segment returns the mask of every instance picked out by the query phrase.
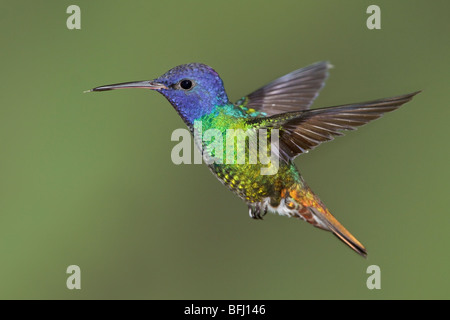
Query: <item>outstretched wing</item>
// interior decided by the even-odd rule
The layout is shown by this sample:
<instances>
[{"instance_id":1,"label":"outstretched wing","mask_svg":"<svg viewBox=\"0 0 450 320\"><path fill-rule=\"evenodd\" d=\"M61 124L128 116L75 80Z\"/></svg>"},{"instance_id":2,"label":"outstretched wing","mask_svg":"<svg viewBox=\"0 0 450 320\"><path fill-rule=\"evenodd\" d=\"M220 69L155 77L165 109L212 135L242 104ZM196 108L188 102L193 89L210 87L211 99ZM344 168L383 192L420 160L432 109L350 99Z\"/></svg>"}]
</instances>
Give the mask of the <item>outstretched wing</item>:
<instances>
[{"instance_id":1,"label":"outstretched wing","mask_svg":"<svg viewBox=\"0 0 450 320\"><path fill-rule=\"evenodd\" d=\"M421 91L416 92L399 96L361 103L322 108L300 112L293 112L274 116L261 120L262 127L279 128L279 142L280 157L286 161L293 158L314 148L323 142L331 140L336 136L342 135L342 130L352 130L382 116L385 113L395 110L410 100Z\"/></svg>"},{"instance_id":2,"label":"outstretched wing","mask_svg":"<svg viewBox=\"0 0 450 320\"><path fill-rule=\"evenodd\" d=\"M327 62L320 62L292 72L277 79L236 102L235 105L240 106L248 110L252 109L264 113L265 116L270 116L276 114L296 111L307 110L317 96L325 81L328 76L328 69L332 66Z\"/></svg>"}]
</instances>

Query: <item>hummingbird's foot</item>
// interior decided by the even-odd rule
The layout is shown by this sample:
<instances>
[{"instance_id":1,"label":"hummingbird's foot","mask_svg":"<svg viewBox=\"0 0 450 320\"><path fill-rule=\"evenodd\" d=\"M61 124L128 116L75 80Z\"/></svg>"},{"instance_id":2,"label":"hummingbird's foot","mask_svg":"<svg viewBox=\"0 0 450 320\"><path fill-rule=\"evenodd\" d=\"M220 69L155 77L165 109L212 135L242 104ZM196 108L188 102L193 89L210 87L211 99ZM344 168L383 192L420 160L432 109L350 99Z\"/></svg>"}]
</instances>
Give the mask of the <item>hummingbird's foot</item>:
<instances>
[{"instance_id":1,"label":"hummingbird's foot","mask_svg":"<svg viewBox=\"0 0 450 320\"><path fill-rule=\"evenodd\" d=\"M254 204L249 205L249 216L254 219L258 219L262 220L264 218L262 217L266 215L268 209L266 203L259 202Z\"/></svg>"}]
</instances>

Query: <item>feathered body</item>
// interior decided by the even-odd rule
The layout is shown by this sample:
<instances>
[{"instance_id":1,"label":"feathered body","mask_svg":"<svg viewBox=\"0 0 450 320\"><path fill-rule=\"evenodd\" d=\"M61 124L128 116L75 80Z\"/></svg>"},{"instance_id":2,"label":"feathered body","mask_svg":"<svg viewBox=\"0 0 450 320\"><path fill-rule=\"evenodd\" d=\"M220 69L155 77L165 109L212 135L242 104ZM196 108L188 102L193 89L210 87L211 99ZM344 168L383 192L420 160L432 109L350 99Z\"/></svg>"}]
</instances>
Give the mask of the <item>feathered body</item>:
<instances>
[{"instance_id":1,"label":"feathered body","mask_svg":"<svg viewBox=\"0 0 450 320\"><path fill-rule=\"evenodd\" d=\"M336 220L317 196L312 192L303 179L293 161L295 157L312 149L321 143L332 139L344 130L351 130L379 117L386 112L392 111L410 100L417 92L401 96L362 103L310 110L309 108L323 86L330 66L327 62L320 62L305 68L297 70L278 79L259 89L235 103L230 103L220 77L211 67L197 63L182 65L174 68L155 80L111 85L94 88L92 92L134 87L148 88L159 92L165 96L184 120L196 140L197 146L201 149L211 171L227 187L247 203L251 218L261 219L268 210L286 216L300 218L319 228L330 231L360 255L366 256L366 248ZM262 130L268 131L266 144L269 153L276 149L278 168L274 174L263 175L260 170L268 166L257 157L256 163L249 162L250 148L246 144L245 163L236 164L238 149L233 149L231 157L235 162L219 161L208 163L212 156L227 160L227 133L232 128L238 138L246 139L246 132ZM224 138L221 147L211 150L211 146L202 139L202 134L210 129L218 130ZM275 128L279 137L275 146L271 138Z\"/></svg>"}]
</instances>

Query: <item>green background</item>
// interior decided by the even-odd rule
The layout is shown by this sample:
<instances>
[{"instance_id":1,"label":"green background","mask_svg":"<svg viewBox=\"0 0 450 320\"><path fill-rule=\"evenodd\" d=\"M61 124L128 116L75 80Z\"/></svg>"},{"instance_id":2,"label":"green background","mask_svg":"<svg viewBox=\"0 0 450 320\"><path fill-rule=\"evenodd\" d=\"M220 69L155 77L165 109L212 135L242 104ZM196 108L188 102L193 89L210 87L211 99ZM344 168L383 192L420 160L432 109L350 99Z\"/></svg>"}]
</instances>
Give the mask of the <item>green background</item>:
<instances>
[{"instance_id":1,"label":"green background","mask_svg":"<svg viewBox=\"0 0 450 320\"><path fill-rule=\"evenodd\" d=\"M407 299L450 298L449 131L449 1L312 1L2 1L0 13L0 92L0 299ZM104 84L155 78L177 64L201 61L214 67L221 75L231 99L235 100L283 74L320 60L329 60L335 67L313 108L370 100L422 90L424 91L401 109L295 160L308 183L335 215L368 249L368 259L361 258L330 234L299 221L269 214L263 222L249 219L246 205L218 182L204 165L173 165L170 154L175 143L170 140L172 130L186 126L163 96L142 89L83 94L84 90ZM366 29L366 8L372 3L381 6L381 30ZM73 263L81 268L81 290L66 289L66 268ZM81 30L66 29L67 7L73 3L81 7ZM381 290L368 290L366 267L377 264L381 269Z\"/></svg>"}]
</instances>

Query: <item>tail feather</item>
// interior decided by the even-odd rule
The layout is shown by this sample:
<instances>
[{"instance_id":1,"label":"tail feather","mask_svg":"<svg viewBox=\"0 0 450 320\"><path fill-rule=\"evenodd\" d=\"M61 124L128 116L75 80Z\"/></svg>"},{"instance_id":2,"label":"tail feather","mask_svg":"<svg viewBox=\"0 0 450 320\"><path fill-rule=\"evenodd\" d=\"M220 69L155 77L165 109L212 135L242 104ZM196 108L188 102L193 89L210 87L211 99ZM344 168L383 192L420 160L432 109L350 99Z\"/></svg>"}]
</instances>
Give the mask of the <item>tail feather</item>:
<instances>
[{"instance_id":1,"label":"tail feather","mask_svg":"<svg viewBox=\"0 0 450 320\"><path fill-rule=\"evenodd\" d=\"M300 218L315 226L324 230L330 231L338 238L360 255L367 258L367 252L364 246L339 222L329 211L317 196L308 188L297 186L299 187L289 192L290 198L295 201L297 205L292 204L291 200L287 200L287 207L292 209L293 216Z\"/></svg>"},{"instance_id":2,"label":"tail feather","mask_svg":"<svg viewBox=\"0 0 450 320\"><path fill-rule=\"evenodd\" d=\"M337 219L332 216L330 212L326 208L324 213L313 207L308 207L314 217L323 225L321 226L326 226L327 230L331 231L334 235L363 257L367 257L367 252L365 248L345 227L337 221Z\"/></svg>"}]
</instances>

